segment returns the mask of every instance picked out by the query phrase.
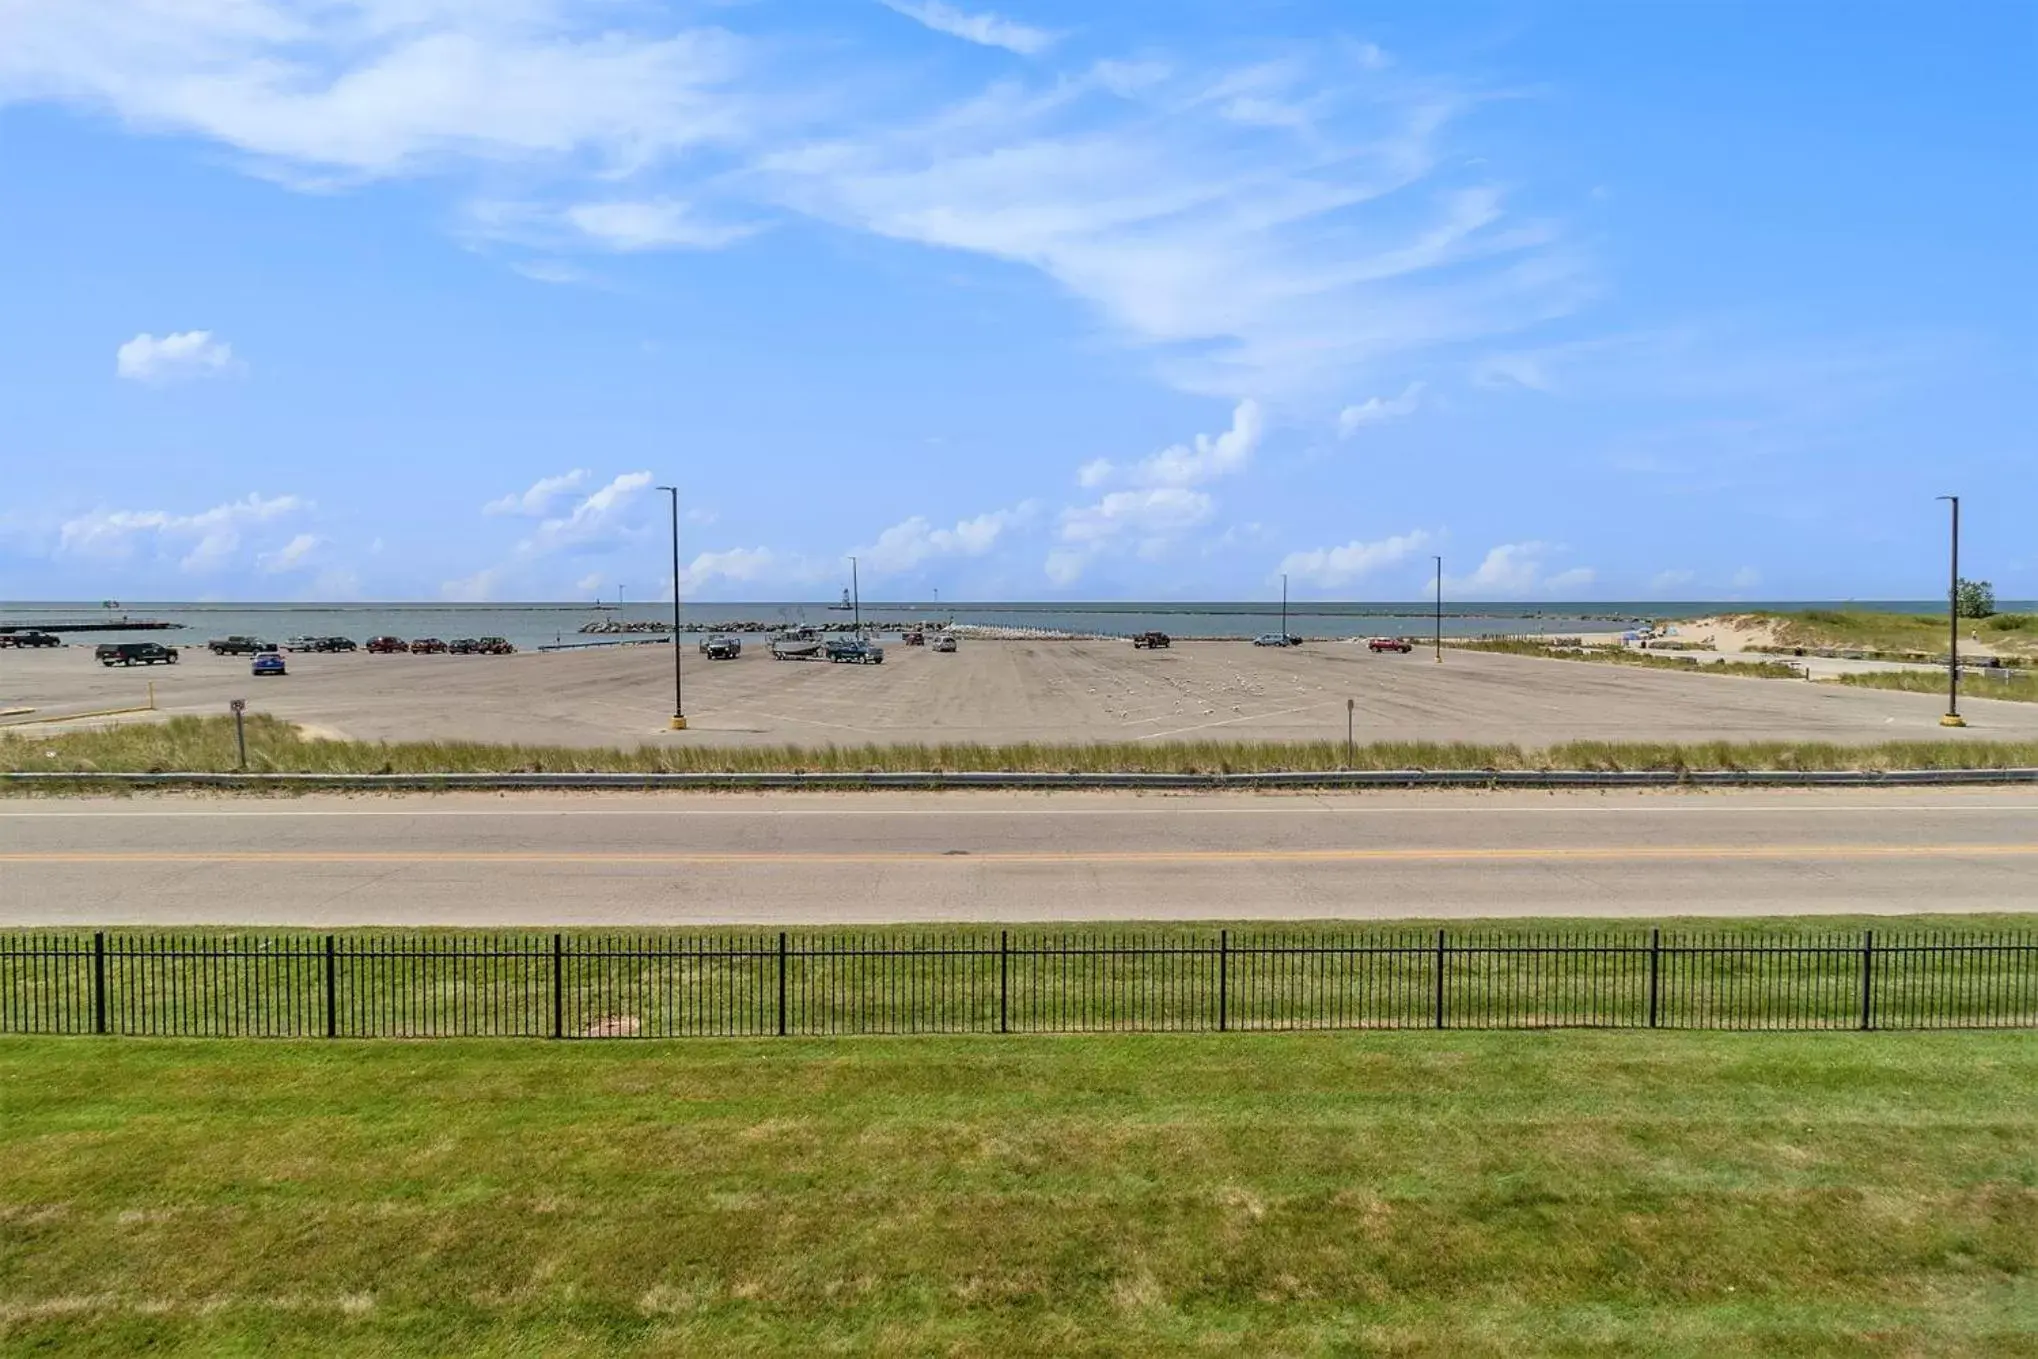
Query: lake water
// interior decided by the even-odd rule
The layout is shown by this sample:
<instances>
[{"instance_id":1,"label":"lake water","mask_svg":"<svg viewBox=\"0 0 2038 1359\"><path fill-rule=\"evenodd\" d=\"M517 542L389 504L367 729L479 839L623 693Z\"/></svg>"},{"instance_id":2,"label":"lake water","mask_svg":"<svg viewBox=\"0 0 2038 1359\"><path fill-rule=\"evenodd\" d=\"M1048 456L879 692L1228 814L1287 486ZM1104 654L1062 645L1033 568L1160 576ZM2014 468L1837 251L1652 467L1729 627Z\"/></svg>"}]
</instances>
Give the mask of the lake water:
<instances>
[{"instance_id":1,"label":"lake water","mask_svg":"<svg viewBox=\"0 0 2038 1359\"><path fill-rule=\"evenodd\" d=\"M374 635L458 637L503 636L521 648L603 641L578 630L596 620L662 621L670 618L670 604L631 604L623 609L583 604L457 604L379 603L338 604L126 602L110 609L98 603L37 602L0 605L0 625L36 626L127 618L162 620L180 625L173 631L116 630L70 634L72 642L151 640L186 646L229 634L250 634L274 643L296 635L343 635L361 642ZM1116 636L1154 629L1185 637L1246 637L1280 630L1280 603L1239 602L955 603L867 601L861 606L864 620L885 623L943 621ZM1504 633L1554 635L1612 631L1641 621L1670 621L1726 612L1841 607L1931 614L1944 610L1945 601L1737 602L1468 603L1446 600L1442 634L1457 637ZM1436 626L1433 604L1290 602L1288 630L1307 637L1335 638L1381 634L1428 636ZM821 602L691 603L682 607L683 624L689 631L804 624L820 628L845 625L850 615Z\"/></svg>"}]
</instances>

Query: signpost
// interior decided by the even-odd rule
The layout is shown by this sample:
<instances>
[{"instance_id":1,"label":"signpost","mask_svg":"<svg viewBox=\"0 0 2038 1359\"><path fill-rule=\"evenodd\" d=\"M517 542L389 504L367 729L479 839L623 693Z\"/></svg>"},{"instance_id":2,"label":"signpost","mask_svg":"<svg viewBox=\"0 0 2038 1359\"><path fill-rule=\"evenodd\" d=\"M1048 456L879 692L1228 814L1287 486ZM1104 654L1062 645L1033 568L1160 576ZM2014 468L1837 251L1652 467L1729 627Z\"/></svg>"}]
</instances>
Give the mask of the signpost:
<instances>
[{"instance_id":1,"label":"signpost","mask_svg":"<svg viewBox=\"0 0 2038 1359\"><path fill-rule=\"evenodd\" d=\"M1346 765L1348 769L1352 767L1354 758L1354 721L1355 699L1347 697L1347 760Z\"/></svg>"},{"instance_id":2,"label":"signpost","mask_svg":"<svg viewBox=\"0 0 2038 1359\"><path fill-rule=\"evenodd\" d=\"M239 768L244 771L247 767L247 752L244 725L245 699L237 698L230 701L230 709L234 717L239 763Z\"/></svg>"}]
</instances>

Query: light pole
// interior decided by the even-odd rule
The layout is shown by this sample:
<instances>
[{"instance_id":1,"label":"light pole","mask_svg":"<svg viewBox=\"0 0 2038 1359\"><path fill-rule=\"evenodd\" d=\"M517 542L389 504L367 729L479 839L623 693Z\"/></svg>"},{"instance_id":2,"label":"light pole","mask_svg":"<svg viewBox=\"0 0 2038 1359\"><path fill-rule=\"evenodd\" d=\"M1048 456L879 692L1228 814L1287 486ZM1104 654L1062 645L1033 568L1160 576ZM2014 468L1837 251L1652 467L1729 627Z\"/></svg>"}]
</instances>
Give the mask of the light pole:
<instances>
[{"instance_id":1,"label":"light pole","mask_svg":"<svg viewBox=\"0 0 2038 1359\"><path fill-rule=\"evenodd\" d=\"M688 724L684 714L681 635L680 631L681 617L679 563L679 524L677 490L676 486L661 486L656 489L669 493L671 506L671 547L673 615L672 628L675 692L675 706L670 722L670 730L685 730Z\"/></svg>"},{"instance_id":2,"label":"light pole","mask_svg":"<svg viewBox=\"0 0 2038 1359\"><path fill-rule=\"evenodd\" d=\"M1951 560L1949 590L1949 696L1948 711L1940 720L1941 726L1958 727L1967 725L1958 713L1957 704L1959 676L1958 661L1959 597L1959 522L1960 498L1956 495L1936 497L1949 502L1951 507Z\"/></svg>"},{"instance_id":3,"label":"light pole","mask_svg":"<svg viewBox=\"0 0 2038 1359\"><path fill-rule=\"evenodd\" d=\"M858 558L852 555L849 559L852 565L852 594L853 628L857 636L861 639L862 633L860 618L860 587L858 581Z\"/></svg>"},{"instance_id":4,"label":"light pole","mask_svg":"<svg viewBox=\"0 0 2038 1359\"><path fill-rule=\"evenodd\" d=\"M1441 604L1442 574L1441 570L1442 559L1439 554L1434 559L1436 569L1434 653L1435 663L1441 663L1441 629L1442 611Z\"/></svg>"},{"instance_id":5,"label":"light pole","mask_svg":"<svg viewBox=\"0 0 2038 1359\"><path fill-rule=\"evenodd\" d=\"M1286 624L1288 595L1288 575L1283 572L1282 577L1281 631L1282 645L1286 646L1288 642L1288 636Z\"/></svg>"}]
</instances>

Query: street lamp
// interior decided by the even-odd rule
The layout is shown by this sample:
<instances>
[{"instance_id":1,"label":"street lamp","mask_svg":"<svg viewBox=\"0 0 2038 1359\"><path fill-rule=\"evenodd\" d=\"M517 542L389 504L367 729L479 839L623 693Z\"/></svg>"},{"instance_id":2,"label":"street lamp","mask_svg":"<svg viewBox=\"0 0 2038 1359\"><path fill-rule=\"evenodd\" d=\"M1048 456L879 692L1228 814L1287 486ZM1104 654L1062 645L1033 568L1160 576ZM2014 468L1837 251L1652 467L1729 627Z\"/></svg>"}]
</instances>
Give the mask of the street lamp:
<instances>
[{"instance_id":1,"label":"street lamp","mask_svg":"<svg viewBox=\"0 0 2038 1359\"><path fill-rule=\"evenodd\" d=\"M850 555L849 559L852 565L852 594L853 628L856 635L861 639L862 633L860 618L860 588L857 575L858 565L858 558Z\"/></svg>"},{"instance_id":2,"label":"street lamp","mask_svg":"<svg viewBox=\"0 0 2038 1359\"><path fill-rule=\"evenodd\" d=\"M1288 644L1288 635L1286 622L1288 597L1288 575L1283 572L1282 577L1281 633L1283 647Z\"/></svg>"},{"instance_id":3,"label":"street lamp","mask_svg":"<svg viewBox=\"0 0 2038 1359\"><path fill-rule=\"evenodd\" d=\"M1441 598L1442 580L1442 559L1440 555L1433 557L1436 569L1434 656L1436 662L1441 664L1441 640L1442 602Z\"/></svg>"},{"instance_id":4,"label":"street lamp","mask_svg":"<svg viewBox=\"0 0 2038 1359\"><path fill-rule=\"evenodd\" d=\"M677 490L676 486L662 486L655 488L669 493L671 509L672 606L673 610L672 633L675 691L674 711L670 721L670 730L685 730L688 725L683 706L682 652L680 627L681 619L679 562L679 524Z\"/></svg>"},{"instance_id":5,"label":"street lamp","mask_svg":"<svg viewBox=\"0 0 2038 1359\"><path fill-rule=\"evenodd\" d=\"M1967 725L1958 713L1957 704L1959 676L1958 656L1959 602L1959 520L1960 498L1956 495L1936 497L1949 503L1951 507L1951 561L1949 591L1949 698L1948 711L1940 720L1941 726L1960 727Z\"/></svg>"}]
</instances>

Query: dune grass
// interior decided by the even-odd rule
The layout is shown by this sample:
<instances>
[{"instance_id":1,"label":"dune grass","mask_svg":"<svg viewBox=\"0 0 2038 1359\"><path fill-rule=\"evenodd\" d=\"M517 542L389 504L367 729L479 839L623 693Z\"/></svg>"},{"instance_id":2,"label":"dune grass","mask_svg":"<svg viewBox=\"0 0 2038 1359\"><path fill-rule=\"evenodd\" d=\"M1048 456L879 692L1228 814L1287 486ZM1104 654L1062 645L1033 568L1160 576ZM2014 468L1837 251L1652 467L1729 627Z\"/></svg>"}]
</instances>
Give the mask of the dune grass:
<instances>
[{"instance_id":1,"label":"dune grass","mask_svg":"<svg viewBox=\"0 0 2038 1359\"><path fill-rule=\"evenodd\" d=\"M2038 701L2038 675L2006 669L2002 670L1963 670L1959 680L1959 692L1963 697L2001 699L2013 701ZM1826 681L1853 687L1943 695L1948 691L1943 668L1939 673L1919 670L1854 672L1837 675Z\"/></svg>"},{"instance_id":2,"label":"dune grass","mask_svg":"<svg viewBox=\"0 0 2038 1359\"><path fill-rule=\"evenodd\" d=\"M1729 617L1728 622L1752 625L1773 624L1775 646L1814 649L1859 650L1896 655L1945 656L1948 642L1948 623L1944 614L1906 614L1859 610L1814 610L1786 612L1757 612ZM1959 625L1963 642L1975 637L2006 653L2038 654L2038 614L2006 613L1979 620L1963 619Z\"/></svg>"},{"instance_id":3,"label":"dune grass","mask_svg":"<svg viewBox=\"0 0 2038 1359\"><path fill-rule=\"evenodd\" d=\"M1802 671L1795 666L1781 661L1731 661L1723 659L1703 660L1699 658L1609 645L1562 647L1521 639L1480 639L1451 643L1459 649L1559 660L1579 661L1695 673L1769 679L1802 679Z\"/></svg>"},{"instance_id":4,"label":"dune grass","mask_svg":"<svg viewBox=\"0 0 2038 1359\"><path fill-rule=\"evenodd\" d=\"M1467 743L1381 742L1358 745L1349 754L1343 742L1120 742L1089 744L912 744L848 746L643 746L633 750L453 742L362 742L309 739L294 725L263 714L247 718L250 770L317 774L491 772L774 772L969 771L1189 773L1361 770L1786 770L2016 768L2038 766L2038 742L1919 741L1856 746L1815 742L1567 742L1539 748ZM179 717L57 734L0 733L0 771L165 771L232 772L237 766L232 720L224 717Z\"/></svg>"},{"instance_id":5,"label":"dune grass","mask_svg":"<svg viewBox=\"0 0 2038 1359\"><path fill-rule=\"evenodd\" d=\"M2038 1312L2038 1049L2028 1035L1705 1035L1701 1034L1127 1036L1053 1040L706 1041L683 1046L465 1042L211 1044L0 1040L0 1351L75 1355L285 1353L384 1355L1377 1353L2027 1354Z\"/></svg>"}]
</instances>

